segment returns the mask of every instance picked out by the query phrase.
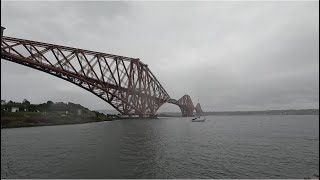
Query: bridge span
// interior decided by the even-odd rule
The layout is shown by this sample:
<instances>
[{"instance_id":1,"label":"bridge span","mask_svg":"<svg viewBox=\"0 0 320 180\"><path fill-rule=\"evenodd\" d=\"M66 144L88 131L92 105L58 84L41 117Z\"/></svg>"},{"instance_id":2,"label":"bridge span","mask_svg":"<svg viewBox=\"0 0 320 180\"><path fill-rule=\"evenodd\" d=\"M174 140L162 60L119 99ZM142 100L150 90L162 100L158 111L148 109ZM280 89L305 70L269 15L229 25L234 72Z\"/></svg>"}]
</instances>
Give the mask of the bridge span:
<instances>
[{"instance_id":1,"label":"bridge span","mask_svg":"<svg viewBox=\"0 0 320 180\"><path fill-rule=\"evenodd\" d=\"M152 72L147 65L140 61L140 59L87 50L35 41L3 36L1 35L1 60L5 60L20 64L35 69L45 72L74 84L94 94L108 103L123 115L146 117L151 117L155 116L158 109L165 103L171 103L177 105L181 110L182 116L186 117L193 116L195 110L197 115L202 115L202 110L200 104L194 105L189 95L185 95L178 100L172 99Z\"/></svg>"}]
</instances>

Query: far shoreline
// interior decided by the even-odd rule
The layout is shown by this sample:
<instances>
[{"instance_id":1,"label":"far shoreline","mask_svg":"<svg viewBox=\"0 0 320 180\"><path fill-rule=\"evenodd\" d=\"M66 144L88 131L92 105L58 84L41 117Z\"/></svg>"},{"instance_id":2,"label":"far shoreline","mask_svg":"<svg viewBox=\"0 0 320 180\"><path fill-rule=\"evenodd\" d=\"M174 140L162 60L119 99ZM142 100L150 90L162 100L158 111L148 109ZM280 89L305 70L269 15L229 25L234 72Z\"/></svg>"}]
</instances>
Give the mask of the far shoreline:
<instances>
[{"instance_id":1,"label":"far shoreline","mask_svg":"<svg viewBox=\"0 0 320 180\"><path fill-rule=\"evenodd\" d=\"M287 110L270 110L250 111L211 111L203 112L203 115L206 116L239 116L258 115L319 115L319 109L289 109ZM159 113L158 117L177 117L181 116L181 113L179 112L162 112L160 113Z\"/></svg>"},{"instance_id":2,"label":"far shoreline","mask_svg":"<svg viewBox=\"0 0 320 180\"><path fill-rule=\"evenodd\" d=\"M75 122L61 123L43 124L26 124L18 126L11 126L5 127L1 126L1 129L7 129L24 128L38 127L51 126L56 126L71 125L96 123L103 122L107 122L120 120L139 119L148 119L146 118L115 118L113 119L98 120L92 121ZM207 115L210 116L268 116L270 115L264 114L252 114L248 115ZM172 118L183 118L180 116L158 116L158 118L153 118L153 119ZM299 116L301 115L305 115L316 116L320 114L318 114L298 114ZM280 116L298 116L293 114L286 115L281 114ZM274 114L270 116L277 116L279 114Z\"/></svg>"}]
</instances>

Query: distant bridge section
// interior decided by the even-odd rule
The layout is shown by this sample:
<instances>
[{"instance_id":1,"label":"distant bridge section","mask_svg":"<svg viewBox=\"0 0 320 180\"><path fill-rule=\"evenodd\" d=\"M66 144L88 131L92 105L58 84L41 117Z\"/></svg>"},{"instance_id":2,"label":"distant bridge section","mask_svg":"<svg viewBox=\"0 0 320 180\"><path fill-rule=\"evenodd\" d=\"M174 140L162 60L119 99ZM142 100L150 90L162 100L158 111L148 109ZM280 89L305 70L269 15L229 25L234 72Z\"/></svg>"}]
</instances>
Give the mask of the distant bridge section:
<instances>
[{"instance_id":1,"label":"distant bridge section","mask_svg":"<svg viewBox=\"0 0 320 180\"><path fill-rule=\"evenodd\" d=\"M181 110L183 118L184 117L189 117L194 116L194 110L196 110L196 114L197 116L201 116L203 113L200 103L197 104L195 108L193 104L193 103L189 95L184 95L184 96L179 99L180 100L171 99L167 102L169 103L177 105Z\"/></svg>"},{"instance_id":2,"label":"distant bridge section","mask_svg":"<svg viewBox=\"0 0 320 180\"><path fill-rule=\"evenodd\" d=\"M197 103L196 107L195 108L197 117L198 116L202 116L203 115L203 111L201 107L200 103Z\"/></svg>"}]
</instances>

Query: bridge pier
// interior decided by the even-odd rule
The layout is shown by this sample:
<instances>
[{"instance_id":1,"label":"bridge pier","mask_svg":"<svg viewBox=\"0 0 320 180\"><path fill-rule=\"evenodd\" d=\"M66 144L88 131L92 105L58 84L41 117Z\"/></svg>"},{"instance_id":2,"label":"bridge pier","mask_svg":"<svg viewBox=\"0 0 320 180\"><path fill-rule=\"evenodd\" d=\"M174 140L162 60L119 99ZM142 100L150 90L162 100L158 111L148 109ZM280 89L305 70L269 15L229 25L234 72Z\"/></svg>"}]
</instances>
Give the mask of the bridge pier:
<instances>
[{"instance_id":1,"label":"bridge pier","mask_svg":"<svg viewBox=\"0 0 320 180\"><path fill-rule=\"evenodd\" d=\"M149 115L148 118L153 119L157 119L158 115L159 114L155 114L153 115Z\"/></svg>"}]
</instances>

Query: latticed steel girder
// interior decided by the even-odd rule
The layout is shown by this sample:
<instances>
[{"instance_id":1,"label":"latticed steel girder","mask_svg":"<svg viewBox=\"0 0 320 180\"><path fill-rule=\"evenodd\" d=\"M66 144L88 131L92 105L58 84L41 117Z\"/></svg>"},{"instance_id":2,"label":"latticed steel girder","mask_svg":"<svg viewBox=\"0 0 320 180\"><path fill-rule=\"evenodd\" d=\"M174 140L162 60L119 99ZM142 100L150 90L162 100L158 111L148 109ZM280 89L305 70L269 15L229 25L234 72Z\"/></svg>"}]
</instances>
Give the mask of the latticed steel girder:
<instances>
[{"instance_id":1,"label":"latticed steel girder","mask_svg":"<svg viewBox=\"0 0 320 180\"><path fill-rule=\"evenodd\" d=\"M203 114L203 113L200 103L197 103L196 107L195 108L197 117L198 116L202 116Z\"/></svg>"},{"instance_id":2,"label":"latticed steel girder","mask_svg":"<svg viewBox=\"0 0 320 180\"><path fill-rule=\"evenodd\" d=\"M198 116L202 115L202 110L199 102L195 108L193 104L193 103L189 95L184 95L184 96L179 99L180 100L171 99L167 102L170 103L178 105L181 110L183 118L184 117L189 117L193 116L193 113L195 109Z\"/></svg>"},{"instance_id":3,"label":"latticed steel girder","mask_svg":"<svg viewBox=\"0 0 320 180\"><path fill-rule=\"evenodd\" d=\"M188 117L193 116L194 106L192 101L189 95L185 95L178 100L178 104L182 105L183 106L179 106L182 112L182 116L184 117Z\"/></svg>"},{"instance_id":4,"label":"latticed steel girder","mask_svg":"<svg viewBox=\"0 0 320 180\"><path fill-rule=\"evenodd\" d=\"M89 91L107 102L122 114L127 115L136 115L143 116L154 115L161 105L168 101L170 97L160 83L147 66L138 59L81 49L39 42L3 36L1 46L1 59L3 59L17 63L48 73L70 82Z\"/></svg>"}]
</instances>

